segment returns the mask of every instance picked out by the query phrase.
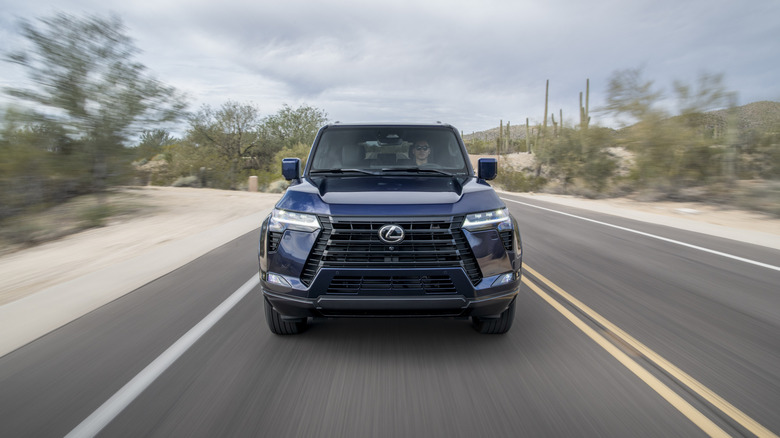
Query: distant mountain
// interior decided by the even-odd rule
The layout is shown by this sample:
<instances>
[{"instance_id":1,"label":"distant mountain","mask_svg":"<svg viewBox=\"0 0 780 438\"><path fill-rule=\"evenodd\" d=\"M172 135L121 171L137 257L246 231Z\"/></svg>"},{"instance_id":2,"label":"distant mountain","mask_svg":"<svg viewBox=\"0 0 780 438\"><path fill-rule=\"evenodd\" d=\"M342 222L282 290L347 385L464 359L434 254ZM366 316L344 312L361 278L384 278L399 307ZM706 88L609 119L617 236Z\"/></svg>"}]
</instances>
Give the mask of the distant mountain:
<instances>
[{"instance_id":1,"label":"distant mountain","mask_svg":"<svg viewBox=\"0 0 780 438\"><path fill-rule=\"evenodd\" d=\"M780 126L780 102L764 101L759 101L735 108L736 112L737 125L740 131L749 131L754 130L765 131ZM728 123L729 109L723 109L702 114L705 125L710 127L717 126L724 129Z\"/></svg>"},{"instance_id":2,"label":"distant mountain","mask_svg":"<svg viewBox=\"0 0 780 438\"><path fill-rule=\"evenodd\" d=\"M735 108L738 128L742 132L753 130L765 131L780 126L780 102L766 101L759 101ZM728 125L729 109L723 109L709 112L699 115L701 124L712 129L723 130ZM499 126L495 128L463 135L464 140L480 139L493 141L499 136ZM510 139L524 139L526 135L525 124L521 125L510 125ZM532 125L531 132L535 136L535 130ZM548 125L548 129L552 129L552 125Z\"/></svg>"},{"instance_id":3,"label":"distant mountain","mask_svg":"<svg viewBox=\"0 0 780 438\"><path fill-rule=\"evenodd\" d=\"M473 139L494 141L499 135L499 127L495 127L484 131L474 132L470 134L463 134L464 141L474 140ZM510 124L510 139L525 139L526 135L526 129L525 124L516 126ZM529 126L532 136L537 132L535 126Z\"/></svg>"}]
</instances>

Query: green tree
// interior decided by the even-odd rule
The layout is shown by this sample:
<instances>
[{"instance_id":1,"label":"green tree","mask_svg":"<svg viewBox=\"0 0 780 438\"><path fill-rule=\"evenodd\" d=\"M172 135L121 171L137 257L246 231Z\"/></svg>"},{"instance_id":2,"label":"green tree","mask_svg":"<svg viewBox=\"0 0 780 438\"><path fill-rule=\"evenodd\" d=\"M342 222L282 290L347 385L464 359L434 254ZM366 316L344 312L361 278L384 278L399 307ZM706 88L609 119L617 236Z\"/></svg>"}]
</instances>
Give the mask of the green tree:
<instances>
[{"instance_id":1,"label":"green tree","mask_svg":"<svg viewBox=\"0 0 780 438\"><path fill-rule=\"evenodd\" d=\"M682 116L695 115L702 114L710 110L723 107L729 104L730 93L728 93L723 84L723 74L712 74L704 72L699 75L696 87L694 87L681 81L674 80L673 84L677 98L679 111Z\"/></svg>"},{"instance_id":2,"label":"green tree","mask_svg":"<svg viewBox=\"0 0 780 438\"><path fill-rule=\"evenodd\" d=\"M212 146L228 161L237 161L244 157L250 156L260 148L260 137L259 130L261 122L259 115L259 110L254 104L243 104L230 100L217 109L204 105L190 120L190 134L198 143Z\"/></svg>"},{"instance_id":3,"label":"green tree","mask_svg":"<svg viewBox=\"0 0 780 438\"><path fill-rule=\"evenodd\" d=\"M45 130L38 127L16 125L15 117L7 117L0 139L0 193L0 220L18 213L28 206L44 202L44 198L46 181L39 176L50 170L51 163L47 158L47 153L46 149L53 146L49 140L50 136L46 135Z\"/></svg>"},{"instance_id":4,"label":"green tree","mask_svg":"<svg viewBox=\"0 0 780 438\"><path fill-rule=\"evenodd\" d=\"M645 121L649 118L656 118L663 113L655 107L663 93L653 88L653 81L646 80L642 77L643 73L641 69L627 69L613 72L608 83L607 102L603 112L617 116L628 116L629 120L622 123L628 124Z\"/></svg>"},{"instance_id":5,"label":"green tree","mask_svg":"<svg viewBox=\"0 0 780 438\"><path fill-rule=\"evenodd\" d=\"M667 122L668 116L662 109L657 108L658 102L663 96L662 92L654 89L653 81L644 79L642 69L628 69L614 72L609 80L607 102L604 111L621 119L625 125L627 121L633 123L622 131L621 137L623 145L637 153L635 177L642 186L668 187L677 167L677 162L681 155L675 149L678 144L676 133Z\"/></svg>"},{"instance_id":6,"label":"green tree","mask_svg":"<svg viewBox=\"0 0 780 438\"><path fill-rule=\"evenodd\" d=\"M306 105L302 105L294 109L285 104L276 114L266 117L263 122L262 131L263 137L272 147L280 149L286 147L290 148L300 143L311 145L319 128L327 122L327 114L322 110L312 107Z\"/></svg>"},{"instance_id":7,"label":"green tree","mask_svg":"<svg viewBox=\"0 0 780 438\"><path fill-rule=\"evenodd\" d=\"M231 163L222 158L217 149L209 146L199 145L187 140L185 140L164 147L164 154L167 164L166 180L162 181L166 184L170 184L181 178L194 178L197 187L210 187L224 189L232 188L235 183L231 169Z\"/></svg>"},{"instance_id":8,"label":"green tree","mask_svg":"<svg viewBox=\"0 0 780 438\"><path fill-rule=\"evenodd\" d=\"M277 113L260 119L258 108L254 105L228 101L217 110L206 105L190 118L187 140L200 147L216 151L217 162L213 162L209 167L215 169L227 169L228 174L219 181L230 181L226 188L238 188L250 174L261 177L261 186L279 175L280 163L275 156L285 150L295 156L305 156L320 126L326 122L325 112L315 108L304 106L294 109L286 105Z\"/></svg>"},{"instance_id":9,"label":"green tree","mask_svg":"<svg viewBox=\"0 0 780 438\"><path fill-rule=\"evenodd\" d=\"M9 109L4 116L3 125L0 131L0 219L18 214L35 205L63 201L69 197L87 192L90 187L89 167L78 150L78 142L67 136L63 128L55 123L35 121L25 112Z\"/></svg>"},{"instance_id":10,"label":"green tree","mask_svg":"<svg viewBox=\"0 0 780 438\"><path fill-rule=\"evenodd\" d=\"M670 117L656 106L663 95L653 89L652 82L642 79L641 69L615 72L609 82L606 111L617 116L627 116L636 123L622 131L623 144L637 153L635 176L640 185L672 194L682 187L705 184L722 175L726 162L732 163L733 149L714 148L714 139L707 135L705 111L725 104L733 95L725 90L722 84L722 75L701 74L695 87L676 81L674 87L681 115L677 117Z\"/></svg>"},{"instance_id":11,"label":"green tree","mask_svg":"<svg viewBox=\"0 0 780 438\"><path fill-rule=\"evenodd\" d=\"M257 158L261 151L260 132L261 121L258 108L252 104L243 104L230 100L216 110L205 104L190 120L189 139L195 144L205 148L211 148L216 152L220 160L229 164L229 188L236 188L240 172L245 168L256 168L260 165ZM222 164L213 163L222 169Z\"/></svg>"},{"instance_id":12,"label":"green tree","mask_svg":"<svg viewBox=\"0 0 780 438\"><path fill-rule=\"evenodd\" d=\"M99 191L104 187L110 166L125 154L124 145L132 134L149 125L174 120L181 116L186 104L181 94L150 76L143 65L132 58L139 52L118 17L103 18L97 16L81 17L60 13L51 17L41 18L34 23L21 20L21 33L27 42L26 47L6 55L6 60L22 67L33 84L28 88L10 88L5 92L33 106L32 111L38 121L60 125L71 139L77 140L79 149L90 163L93 189Z\"/></svg>"},{"instance_id":13,"label":"green tree","mask_svg":"<svg viewBox=\"0 0 780 438\"><path fill-rule=\"evenodd\" d=\"M746 165L746 170L751 171L761 178L780 180L780 123L776 123L760 135L760 136L753 144L752 156L756 157L752 162Z\"/></svg>"},{"instance_id":14,"label":"green tree","mask_svg":"<svg viewBox=\"0 0 780 438\"><path fill-rule=\"evenodd\" d=\"M153 158L157 155L162 153L165 147L175 144L178 140L174 137L172 137L168 131L164 129L144 130L139 139L139 142L134 151L136 159L149 159Z\"/></svg>"}]
</instances>

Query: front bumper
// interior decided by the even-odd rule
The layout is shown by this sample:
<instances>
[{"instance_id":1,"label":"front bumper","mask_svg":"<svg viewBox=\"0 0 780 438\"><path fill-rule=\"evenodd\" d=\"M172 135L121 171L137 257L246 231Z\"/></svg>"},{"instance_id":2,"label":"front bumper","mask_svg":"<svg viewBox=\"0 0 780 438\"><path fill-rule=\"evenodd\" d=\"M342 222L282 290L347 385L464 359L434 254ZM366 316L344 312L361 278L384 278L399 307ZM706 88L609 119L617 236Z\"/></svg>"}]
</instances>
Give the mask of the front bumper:
<instances>
[{"instance_id":1,"label":"front bumper","mask_svg":"<svg viewBox=\"0 0 780 438\"><path fill-rule=\"evenodd\" d=\"M519 270L511 281L493 286L499 276L486 277L474 287L462 269L442 269L434 272L428 271L407 270L400 272L373 270L356 271L323 269L309 288L289 277L291 287L284 287L261 280L261 289L265 298L284 319L297 319L309 317L460 317L475 316L487 318L499 316L509 305L518 293L520 286ZM424 290L408 286L385 290L375 288L368 290L358 290L353 293L334 293L331 284L338 278L363 278L368 285L394 275L406 278L416 275L422 277L432 276L437 278L450 277L453 287L448 293L431 293Z\"/></svg>"}]
</instances>

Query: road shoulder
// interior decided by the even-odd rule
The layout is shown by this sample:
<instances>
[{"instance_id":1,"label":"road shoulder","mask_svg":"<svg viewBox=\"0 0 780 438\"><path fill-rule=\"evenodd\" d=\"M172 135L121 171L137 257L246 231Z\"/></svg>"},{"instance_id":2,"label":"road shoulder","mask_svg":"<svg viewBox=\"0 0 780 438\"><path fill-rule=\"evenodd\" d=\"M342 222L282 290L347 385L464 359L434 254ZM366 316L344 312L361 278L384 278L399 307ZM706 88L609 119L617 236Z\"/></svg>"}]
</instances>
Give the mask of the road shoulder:
<instances>
[{"instance_id":1,"label":"road shoulder","mask_svg":"<svg viewBox=\"0 0 780 438\"><path fill-rule=\"evenodd\" d=\"M13 288L14 298L0 306L0 357L97 308L122 296L188 263L209 251L257 228L280 196L243 192L205 191L195 192L191 190L164 190L162 198L175 198L179 206L152 218L141 218L72 236L50 244L6 256L0 259L0 267L7 275L2 286L5 293ZM62 271L63 275L52 276L50 270ZM65 258L60 265L52 266L59 258ZM36 280L40 277L51 277L50 281ZM74 272L65 272L72 264ZM185 197L192 197L193 202L186 202ZM59 283L56 278L68 278Z\"/></svg>"},{"instance_id":2,"label":"road shoulder","mask_svg":"<svg viewBox=\"0 0 780 438\"><path fill-rule=\"evenodd\" d=\"M640 202L623 198L617 199L594 200L557 195L518 193L498 191L500 196L507 195L532 202L535 200L588 210L639 221L661 225L780 250L780 219L762 213L726 209L701 203L653 202Z\"/></svg>"}]
</instances>

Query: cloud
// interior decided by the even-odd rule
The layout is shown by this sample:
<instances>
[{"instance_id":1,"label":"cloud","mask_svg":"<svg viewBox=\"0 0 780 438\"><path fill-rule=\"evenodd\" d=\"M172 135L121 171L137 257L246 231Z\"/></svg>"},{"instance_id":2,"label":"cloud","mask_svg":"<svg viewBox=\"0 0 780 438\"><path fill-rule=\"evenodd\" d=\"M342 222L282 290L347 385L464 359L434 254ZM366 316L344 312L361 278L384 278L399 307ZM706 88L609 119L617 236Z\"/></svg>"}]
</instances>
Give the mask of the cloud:
<instances>
[{"instance_id":1,"label":"cloud","mask_svg":"<svg viewBox=\"0 0 780 438\"><path fill-rule=\"evenodd\" d=\"M118 13L143 51L141 59L159 78L188 92L197 106L203 103L218 105L228 99L255 102L263 112L274 113L283 103L316 105L328 112L333 120L440 120L450 122L467 132L495 127L500 119L522 124L527 116L533 123L543 120L545 81L550 79L550 112L562 109L568 122L577 122L579 97L590 77L592 111L604 103L608 77L617 69L644 67L646 77L669 92L674 79L692 82L700 72L724 73L726 86L740 93L742 103L758 100L780 99L780 86L776 80L780 67L775 41L780 40L780 28L775 17L780 16L780 3L773 0L755 1L747 6L728 0L594 1L556 0L549 2L523 2L401 1L390 4L346 0L323 2L294 1L276 2L147 1L114 3L88 0L63 0L59 7L69 12ZM0 16L0 23L8 21L9 14L33 16L51 12L35 0L11 5Z\"/></svg>"}]
</instances>

